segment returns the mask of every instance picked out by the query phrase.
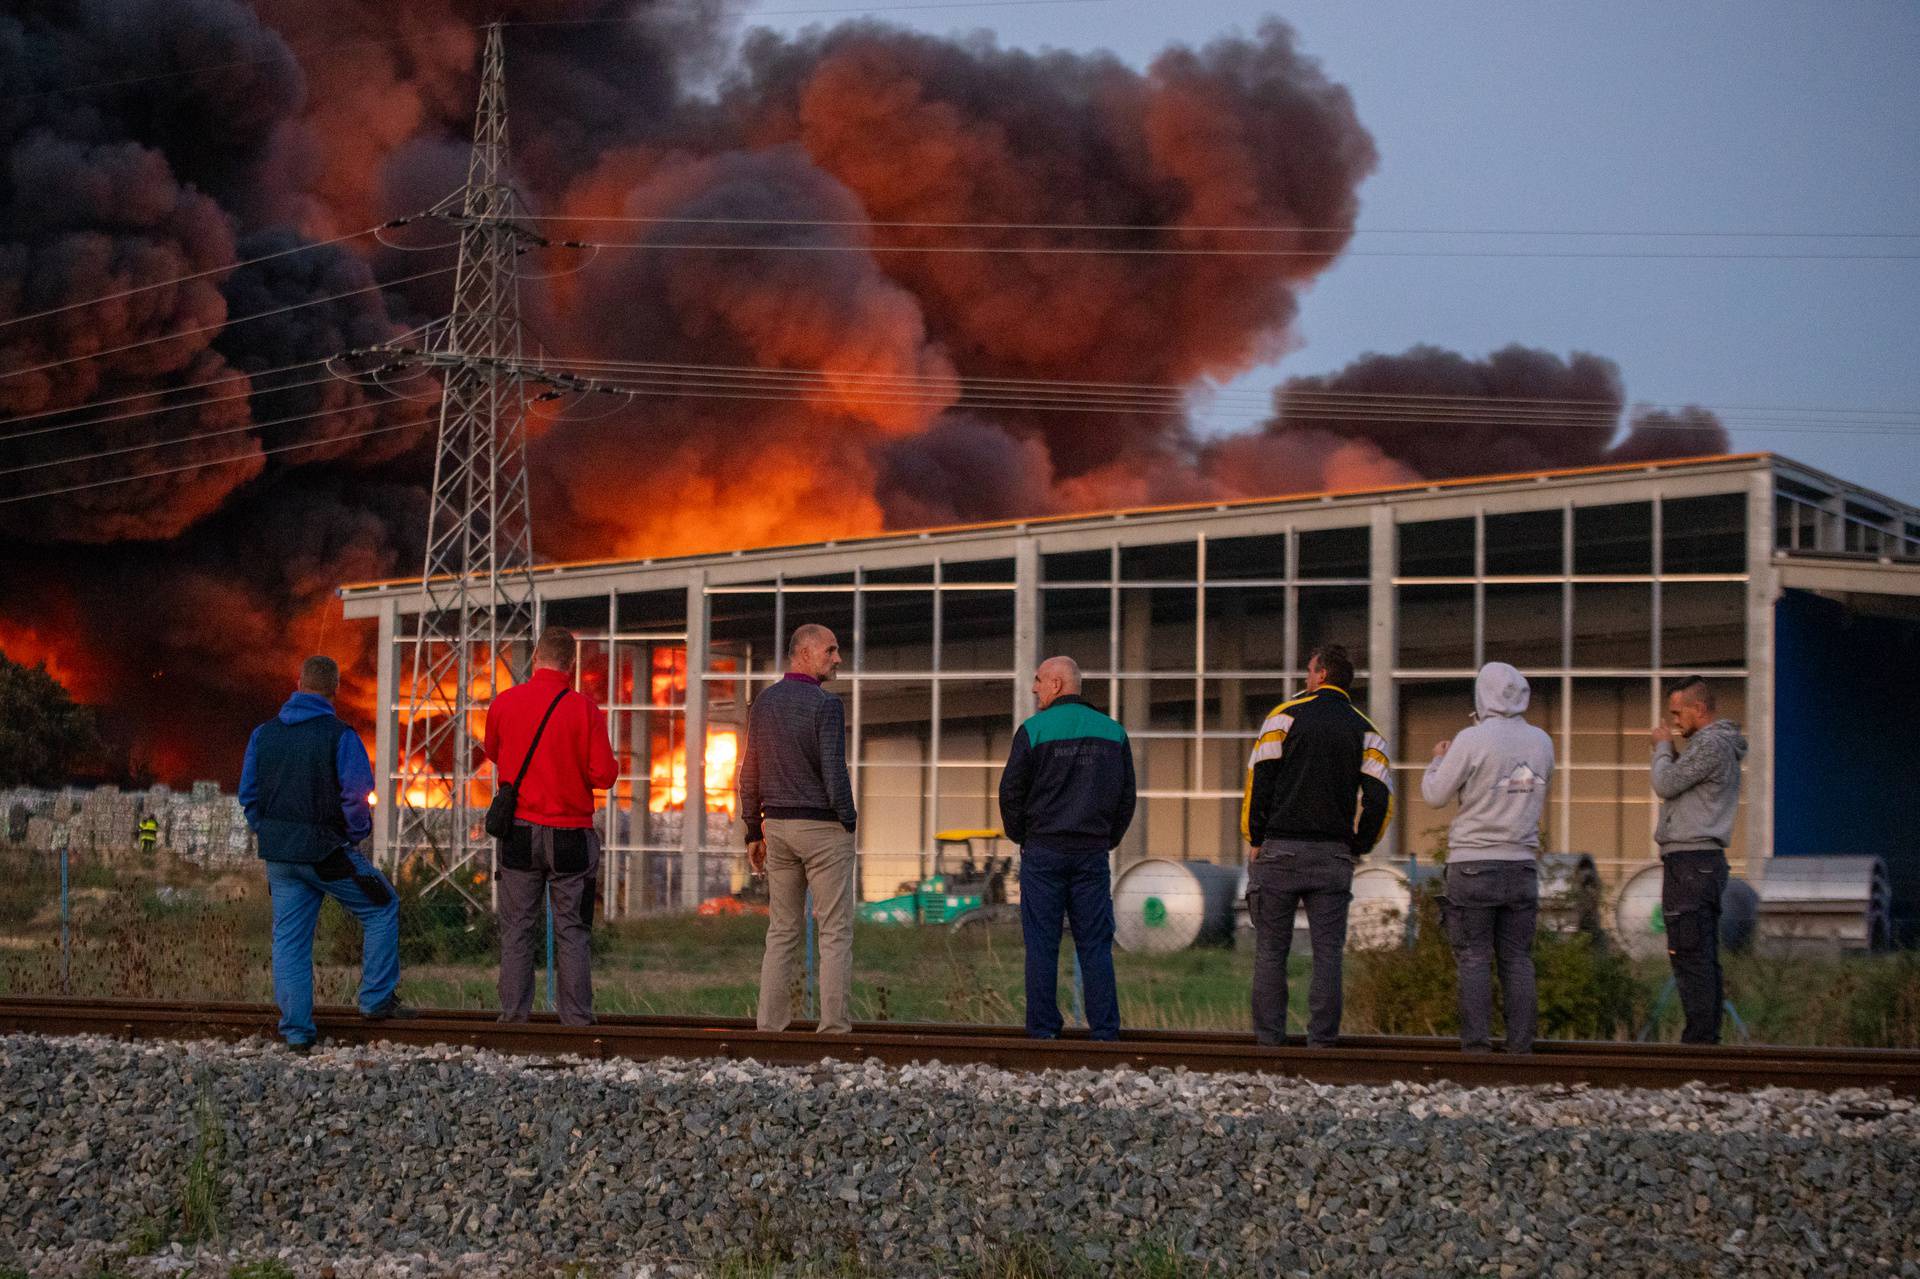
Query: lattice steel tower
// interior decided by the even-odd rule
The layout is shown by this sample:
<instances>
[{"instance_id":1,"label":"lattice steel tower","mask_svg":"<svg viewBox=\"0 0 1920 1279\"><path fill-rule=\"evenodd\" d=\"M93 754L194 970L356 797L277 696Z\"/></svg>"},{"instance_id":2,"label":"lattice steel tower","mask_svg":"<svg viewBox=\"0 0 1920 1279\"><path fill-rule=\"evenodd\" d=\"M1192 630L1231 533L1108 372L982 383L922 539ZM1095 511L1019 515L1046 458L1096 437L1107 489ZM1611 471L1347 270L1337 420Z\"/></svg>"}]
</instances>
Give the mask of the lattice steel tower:
<instances>
[{"instance_id":1,"label":"lattice steel tower","mask_svg":"<svg viewBox=\"0 0 1920 1279\"><path fill-rule=\"evenodd\" d=\"M492 897L491 856L480 820L492 791L491 770L479 753L479 715L498 690L525 676L535 616L524 418L527 405L515 257L539 238L517 220L524 208L510 184L501 28L488 26L467 182L430 212L460 229L452 311L410 359L441 370L444 382L422 586L424 597L403 726L395 861L424 857L432 868L424 887L449 884L478 906Z\"/></svg>"}]
</instances>

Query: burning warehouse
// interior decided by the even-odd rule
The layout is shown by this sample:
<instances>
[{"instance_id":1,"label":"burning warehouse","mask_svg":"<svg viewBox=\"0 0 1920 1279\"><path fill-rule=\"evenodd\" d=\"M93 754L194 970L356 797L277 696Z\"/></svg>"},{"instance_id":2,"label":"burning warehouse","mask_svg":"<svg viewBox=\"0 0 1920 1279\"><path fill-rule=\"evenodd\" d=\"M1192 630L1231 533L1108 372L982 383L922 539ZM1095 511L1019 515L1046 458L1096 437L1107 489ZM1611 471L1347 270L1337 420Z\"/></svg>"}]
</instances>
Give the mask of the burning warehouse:
<instances>
[{"instance_id":1,"label":"burning warehouse","mask_svg":"<svg viewBox=\"0 0 1920 1279\"><path fill-rule=\"evenodd\" d=\"M1920 512L1772 455L1750 454L1493 476L1255 500L1096 513L669 558L542 565L533 571L540 615L581 635L578 685L607 707L622 776L603 811L607 910L618 915L688 907L729 889L743 866L731 784L749 700L779 675L785 634L803 621L831 625L849 659L836 685L847 706L858 803L861 894L871 900L924 873L940 830L994 826L997 778L1038 657L1066 652L1087 672L1087 696L1128 726L1142 787L1142 814L1116 855L1120 870L1147 857L1238 865L1241 771L1262 715L1300 683L1306 652L1322 641L1348 644L1360 668L1356 697L1394 746L1399 812L1376 859L1430 858L1444 815L1423 808L1415 781L1432 743L1465 723L1477 664L1496 657L1519 666L1535 688L1532 718L1554 736L1558 757L1545 846L1593 856L1606 883L1622 886L1652 860L1647 735L1669 678L1705 673L1753 743L1732 859L1736 872L1761 881L1771 859L1841 854L1886 858L1903 927L1920 916L1920 869L1900 814L1920 757L1913 717L1885 695L1884 676L1920 659ZM343 587L345 615L377 620L381 642L377 770L389 787L445 797L447 782L396 757L421 594L417 580ZM381 804L380 851L395 856L394 804ZM688 821L689 796L704 796L704 820ZM1848 780L1870 755L1873 784Z\"/></svg>"}]
</instances>

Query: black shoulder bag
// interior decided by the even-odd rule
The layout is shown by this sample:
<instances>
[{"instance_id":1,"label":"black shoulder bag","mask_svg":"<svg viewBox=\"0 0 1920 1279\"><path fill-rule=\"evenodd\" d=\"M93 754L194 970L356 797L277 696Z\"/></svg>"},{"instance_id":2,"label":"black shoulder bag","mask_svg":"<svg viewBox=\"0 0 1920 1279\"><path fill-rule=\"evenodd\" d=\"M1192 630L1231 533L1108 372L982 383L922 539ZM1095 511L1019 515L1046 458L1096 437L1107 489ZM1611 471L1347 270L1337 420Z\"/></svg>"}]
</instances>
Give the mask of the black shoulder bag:
<instances>
[{"instance_id":1,"label":"black shoulder bag","mask_svg":"<svg viewBox=\"0 0 1920 1279\"><path fill-rule=\"evenodd\" d=\"M563 688L543 716L530 743L517 777L512 783L503 783L491 801L485 817L484 828L487 834L497 839L506 840L511 834L514 826L518 791L525 778L532 759L548 721L560 702L570 690Z\"/></svg>"}]
</instances>

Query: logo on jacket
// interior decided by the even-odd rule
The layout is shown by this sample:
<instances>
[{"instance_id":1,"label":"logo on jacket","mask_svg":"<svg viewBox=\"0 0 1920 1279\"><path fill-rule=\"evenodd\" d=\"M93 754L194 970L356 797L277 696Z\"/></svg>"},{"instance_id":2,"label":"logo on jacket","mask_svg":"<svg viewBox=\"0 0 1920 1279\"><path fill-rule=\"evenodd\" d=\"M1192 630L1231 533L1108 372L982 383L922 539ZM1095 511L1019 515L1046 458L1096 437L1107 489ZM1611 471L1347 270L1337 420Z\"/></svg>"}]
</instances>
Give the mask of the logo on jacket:
<instances>
[{"instance_id":1,"label":"logo on jacket","mask_svg":"<svg viewBox=\"0 0 1920 1279\"><path fill-rule=\"evenodd\" d=\"M1530 793L1541 788L1543 780L1526 764L1521 762L1508 777L1496 785L1494 790L1514 794Z\"/></svg>"}]
</instances>

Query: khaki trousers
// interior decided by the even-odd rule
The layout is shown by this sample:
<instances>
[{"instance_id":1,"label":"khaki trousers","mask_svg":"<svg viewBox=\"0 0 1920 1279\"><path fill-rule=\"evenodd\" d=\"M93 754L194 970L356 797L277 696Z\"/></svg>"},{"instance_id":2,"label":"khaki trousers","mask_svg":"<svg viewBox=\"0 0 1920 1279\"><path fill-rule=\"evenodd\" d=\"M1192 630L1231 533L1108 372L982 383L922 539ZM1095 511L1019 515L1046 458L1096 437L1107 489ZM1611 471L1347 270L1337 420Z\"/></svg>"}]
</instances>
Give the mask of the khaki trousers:
<instances>
[{"instance_id":1,"label":"khaki trousers","mask_svg":"<svg viewBox=\"0 0 1920 1279\"><path fill-rule=\"evenodd\" d=\"M801 981L806 896L811 890L819 947L819 1033L849 1033L855 878L854 836L836 821L777 819L764 822L769 890L769 921L756 1022L761 1030L785 1030L793 1019L793 996Z\"/></svg>"}]
</instances>

